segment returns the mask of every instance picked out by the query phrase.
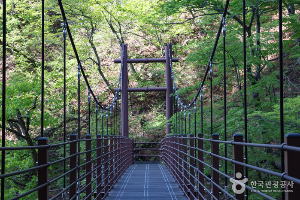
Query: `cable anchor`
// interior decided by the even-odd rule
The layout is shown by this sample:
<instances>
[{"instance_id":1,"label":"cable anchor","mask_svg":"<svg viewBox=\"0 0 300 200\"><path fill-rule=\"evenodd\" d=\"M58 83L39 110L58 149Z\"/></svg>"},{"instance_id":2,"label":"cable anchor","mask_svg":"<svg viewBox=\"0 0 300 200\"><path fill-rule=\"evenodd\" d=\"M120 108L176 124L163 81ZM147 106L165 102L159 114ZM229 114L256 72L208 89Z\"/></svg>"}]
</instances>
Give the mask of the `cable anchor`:
<instances>
[{"instance_id":1,"label":"cable anchor","mask_svg":"<svg viewBox=\"0 0 300 200\"><path fill-rule=\"evenodd\" d=\"M78 66L78 80L80 80L80 73L81 67L81 63L79 61Z\"/></svg>"},{"instance_id":2,"label":"cable anchor","mask_svg":"<svg viewBox=\"0 0 300 200\"><path fill-rule=\"evenodd\" d=\"M223 37L226 37L226 17L223 17L222 23L223 25L223 29L222 34L223 32Z\"/></svg>"},{"instance_id":3,"label":"cable anchor","mask_svg":"<svg viewBox=\"0 0 300 200\"><path fill-rule=\"evenodd\" d=\"M212 65L212 61L209 62L210 72L210 78L213 78L213 74Z\"/></svg>"}]
</instances>

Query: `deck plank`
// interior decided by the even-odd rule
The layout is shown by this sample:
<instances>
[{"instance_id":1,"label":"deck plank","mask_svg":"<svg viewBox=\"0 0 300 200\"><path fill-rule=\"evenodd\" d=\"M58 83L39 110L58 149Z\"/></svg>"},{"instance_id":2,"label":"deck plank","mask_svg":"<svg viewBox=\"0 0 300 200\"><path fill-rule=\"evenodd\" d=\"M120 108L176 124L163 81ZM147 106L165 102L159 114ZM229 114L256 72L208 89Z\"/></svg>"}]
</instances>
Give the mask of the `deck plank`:
<instances>
[{"instance_id":1,"label":"deck plank","mask_svg":"<svg viewBox=\"0 0 300 200\"><path fill-rule=\"evenodd\" d=\"M160 164L135 164L130 166L122 176L109 194L106 200L135 200L133 199L142 200L185 200L187 199L184 195L178 184L164 165Z\"/></svg>"}]
</instances>

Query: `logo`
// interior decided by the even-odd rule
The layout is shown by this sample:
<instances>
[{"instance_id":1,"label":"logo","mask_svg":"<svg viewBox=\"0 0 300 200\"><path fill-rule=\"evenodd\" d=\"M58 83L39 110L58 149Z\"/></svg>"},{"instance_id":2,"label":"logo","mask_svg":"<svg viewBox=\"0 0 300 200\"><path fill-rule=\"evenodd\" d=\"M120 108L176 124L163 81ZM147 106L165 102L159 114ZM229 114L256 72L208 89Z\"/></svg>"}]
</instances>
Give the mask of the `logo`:
<instances>
[{"instance_id":1,"label":"logo","mask_svg":"<svg viewBox=\"0 0 300 200\"><path fill-rule=\"evenodd\" d=\"M245 178L241 180L237 180L232 178L230 178L230 182L232 182L233 183L232 188L234 192L234 193L238 194L242 194L245 190L245 184L248 180L248 178ZM242 175L239 171L238 173L237 171L236 176L238 179L242 178ZM237 189L237 185L240 185L241 187L241 189Z\"/></svg>"}]
</instances>

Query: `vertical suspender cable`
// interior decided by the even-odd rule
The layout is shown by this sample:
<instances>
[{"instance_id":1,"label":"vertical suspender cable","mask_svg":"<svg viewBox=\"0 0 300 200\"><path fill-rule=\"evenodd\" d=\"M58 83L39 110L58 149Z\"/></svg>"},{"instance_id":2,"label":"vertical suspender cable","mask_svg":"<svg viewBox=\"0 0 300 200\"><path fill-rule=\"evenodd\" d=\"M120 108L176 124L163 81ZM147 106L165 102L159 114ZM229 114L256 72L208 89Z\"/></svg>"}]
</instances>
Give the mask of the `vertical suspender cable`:
<instances>
[{"instance_id":1,"label":"vertical suspender cable","mask_svg":"<svg viewBox=\"0 0 300 200\"><path fill-rule=\"evenodd\" d=\"M91 99L90 94L90 90L88 90L88 124L89 122L88 127L88 134L90 134L91 121L90 118L91 115L90 104Z\"/></svg>"},{"instance_id":2,"label":"vertical suspender cable","mask_svg":"<svg viewBox=\"0 0 300 200\"><path fill-rule=\"evenodd\" d=\"M78 167L80 166L80 102L81 104L80 97L80 77L81 63L78 63L78 133L77 131L78 135L77 137L78 143L77 141L78 147ZM80 168L78 168L78 179L80 178ZM77 189L79 192L79 182L77 182Z\"/></svg>"},{"instance_id":3,"label":"vertical suspender cable","mask_svg":"<svg viewBox=\"0 0 300 200\"><path fill-rule=\"evenodd\" d=\"M245 141L247 144L247 88L246 84L247 76L247 70L246 51L246 7L246 0L243 0L243 47L244 65L244 121L245 137ZM248 163L247 156L247 146L245 146L245 161L246 165ZM245 170L245 174L247 178L248 176L248 169L246 166ZM248 199L248 189L246 189L246 199ZM246 183L245 183L246 185L248 184Z\"/></svg>"},{"instance_id":4,"label":"vertical suspender cable","mask_svg":"<svg viewBox=\"0 0 300 200\"><path fill-rule=\"evenodd\" d=\"M173 87L173 102L172 102L174 106L173 107L173 112L171 112L175 114L176 110L176 105L175 92L174 93L175 89ZM178 124L174 123L173 130L174 130L173 133L174 135L176 132L176 125ZM172 74L172 71L171 72Z\"/></svg>"},{"instance_id":5,"label":"vertical suspender cable","mask_svg":"<svg viewBox=\"0 0 300 200\"><path fill-rule=\"evenodd\" d=\"M2 147L5 147L5 128L6 102L6 0L3 0L3 46L3 59L2 78ZM5 172L5 150L2 150L2 153L1 172L2 176ZM1 199L4 199L4 186L5 178L2 178L1 181Z\"/></svg>"},{"instance_id":6,"label":"vertical suspender cable","mask_svg":"<svg viewBox=\"0 0 300 200\"><path fill-rule=\"evenodd\" d=\"M213 98L212 100L213 92L213 82L212 77L213 79L212 75L213 77L212 65L212 61L211 59L209 65L210 69L210 86L211 84L210 90L211 106L211 136L213 133Z\"/></svg>"},{"instance_id":7,"label":"vertical suspender cable","mask_svg":"<svg viewBox=\"0 0 300 200\"><path fill-rule=\"evenodd\" d=\"M226 88L227 90L226 83L226 78L227 80L226 73L226 55L225 50L226 52L226 26L225 28L226 22L226 17L224 17L223 20L223 53L224 71L224 140L227 141L227 118L226 120L227 112L227 97ZM225 143L225 158L227 158L227 143ZM227 160L225 160L225 173L227 176ZM225 176L225 188L227 192L227 179ZM226 198L227 200L227 196L226 194Z\"/></svg>"},{"instance_id":8,"label":"vertical suspender cable","mask_svg":"<svg viewBox=\"0 0 300 200\"><path fill-rule=\"evenodd\" d=\"M114 130L114 137L115 135L115 128L116 126L115 119L114 115L115 117L115 105L113 102L113 113L114 111L113 116L113 122L114 126L113 124Z\"/></svg>"},{"instance_id":9,"label":"vertical suspender cable","mask_svg":"<svg viewBox=\"0 0 300 200\"><path fill-rule=\"evenodd\" d=\"M66 22L64 19L63 26L63 38L64 42L63 53L64 71L64 89L64 143L66 142ZM66 177L64 176L64 181L63 188L66 188ZM66 153L66 144L64 144L64 157L65 159ZM66 162L64 159L64 174L66 173Z\"/></svg>"},{"instance_id":10,"label":"vertical suspender cable","mask_svg":"<svg viewBox=\"0 0 300 200\"><path fill-rule=\"evenodd\" d=\"M184 113L184 117L185 123L184 121L185 125L185 134L188 134L186 133L187 129L186 125L187 127L186 122L186 109L185 107Z\"/></svg>"},{"instance_id":11,"label":"vertical suspender cable","mask_svg":"<svg viewBox=\"0 0 300 200\"><path fill-rule=\"evenodd\" d=\"M103 108L102 110L102 116L101 114L102 122L102 129L101 134L102 132L102 139L103 137L104 133L103 135L104 131L103 124L104 126L103 117Z\"/></svg>"},{"instance_id":12,"label":"vertical suspender cable","mask_svg":"<svg viewBox=\"0 0 300 200\"><path fill-rule=\"evenodd\" d=\"M284 142L284 124L283 105L283 50L282 31L282 0L279 0L279 59L280 77L280 128L281 140L281 144L285 143ZM281 150L281 172L284 173L284 152L285 151ZM285 192L282 192L282 200L286 199L285 198Z\"/></svg>"},{"instance_id":13,"label":"vertical suspender cable","mask_svg":"<svg viewBox=\"0 0 300 200\"><path fill-rule=\"evenodd\" d=\"M44 121L44 0L42 0L42 72L41 77L42 75L41 80L41 137L43 137Z\"/></svg>"},{"instance_id":14,"label":"vertical suspender cable","mask_svg":"<svg viewBox=\"0 0 300 200\"><path fill-rule=\"evenodd\" d=\"M197 122L196 114L197 116L196 111L197 113L196 103L196 99L194 102L194 134L196 138L197 136L197 126L196 128L197 123L196 120Z\"/></svg>"},{"instance_id":15,"label":"vertical suspender cable","mask_svg":"<svg viewBox=\"0 0 300 200\"><path fill-rule=\"evenodd\" d=\"M201 132L202 134L204 129L203 126L203 91L202 90L204 89L201 89L200 99L201 103Z\"/></svg>"},{"instance_id":16,"label":"vertical suspender cable","mask_svg":"<svg viewBox=\"0 0 300 200\"><path fill-rule=\"evenodd\" d=\"M178 101L176 97L175 104L175 119L176 117L175 121L176 127L175 125L176 129L175 133L176 131L176 134L178 134L178 130L177 117L177 110L178 106L177 105L177 101Z\"/></svg>"},{"instance_id":17,"label":"vertical suspender cable","mask_svg":"<svg viewBox=\"0 0 300 200\"><path fill-rule=\"evenodd\" d=\"M191 126L191 122L190 124L191 120L191 116L190 109L189 110L189 136L191 133L191 127L190 129Z\"/></svg>"},{"instance_id":18,"label":"vertical suspender cable","mask_svg":"<svg viewBox=\"0 0 300 200\"><path fill-rule=\"evenodd\" d=\"M96 137L98 134L98 105L96 102Z\"/></svg>"},{"instance_id":19,"label":"vertical suspender cable","mask_svg":"<svg viewBox=\"0 0 300 200\"><path fill-rule=\"evenodd\" d=\"M107 124L107 137L109 135L108 132L108 110L106 110L106 114Z\"/></svg>"},{"instance_id":20,"label":"vertical suspender cable","mask_svg":"<svg viewBox=\"0 0 300 200\"><path fill-rule=\"evenodd\" d=\"M118 128L118 130L119 130L118 125L118 97L116 100L116 128ZM118 95L118 92L115 94ZM118 131L118 132L119 132L119 131Z\"/></svg>"}]
</instances>

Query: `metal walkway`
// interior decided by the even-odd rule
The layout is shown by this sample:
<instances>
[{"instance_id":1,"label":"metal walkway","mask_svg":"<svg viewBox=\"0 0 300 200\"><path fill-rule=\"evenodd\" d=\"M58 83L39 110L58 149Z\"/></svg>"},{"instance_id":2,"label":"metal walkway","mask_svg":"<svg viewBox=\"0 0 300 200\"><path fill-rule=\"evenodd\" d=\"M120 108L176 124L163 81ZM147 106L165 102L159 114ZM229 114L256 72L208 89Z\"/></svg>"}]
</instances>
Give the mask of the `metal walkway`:
<instances>
[{"instance_id":1,"label":"metal walkway","mask_svg":"<svg viewBox=\"0 0 300 200\"><path fill-rule=\"evenodd\" d=\"M131 200L135 199L140 200L184 200L188 199L184 195L178 184L172 176L169 171L164 165L160 164L134 164L129 167L121 177L117 183L109 194L106 200Z\"/></svg>"}]
</instances>

